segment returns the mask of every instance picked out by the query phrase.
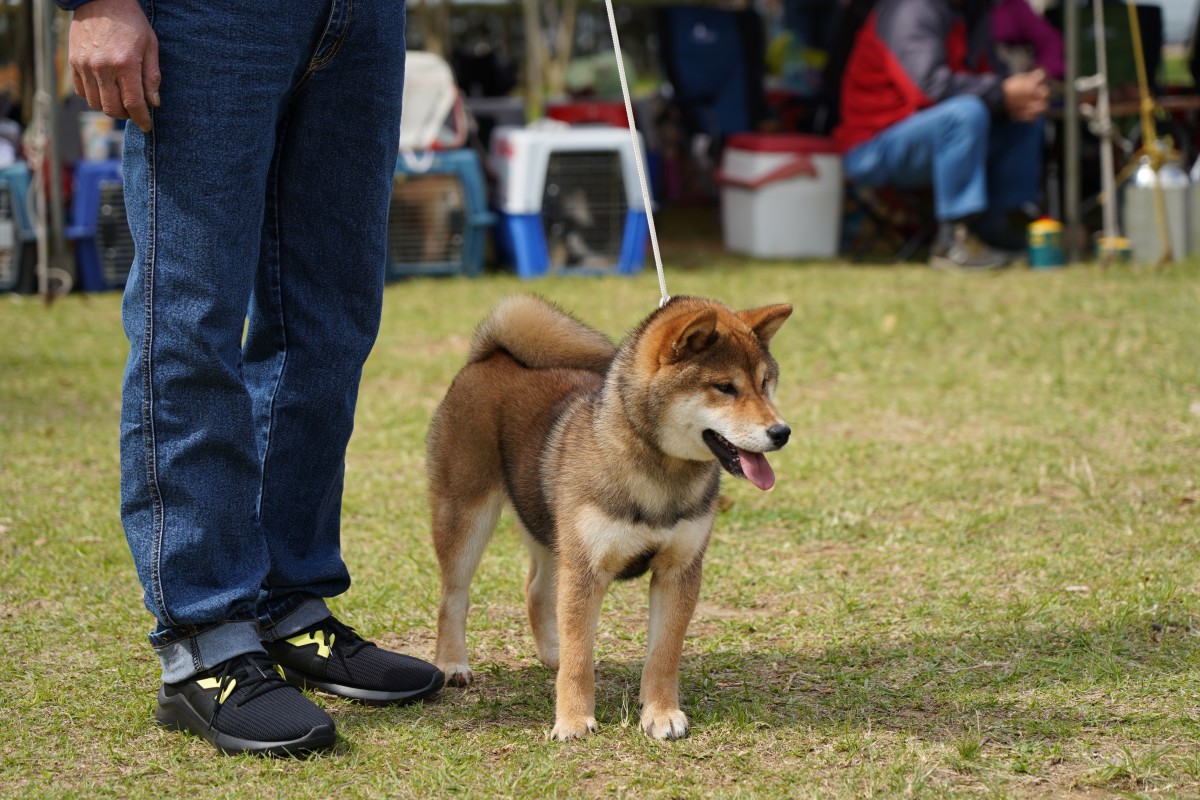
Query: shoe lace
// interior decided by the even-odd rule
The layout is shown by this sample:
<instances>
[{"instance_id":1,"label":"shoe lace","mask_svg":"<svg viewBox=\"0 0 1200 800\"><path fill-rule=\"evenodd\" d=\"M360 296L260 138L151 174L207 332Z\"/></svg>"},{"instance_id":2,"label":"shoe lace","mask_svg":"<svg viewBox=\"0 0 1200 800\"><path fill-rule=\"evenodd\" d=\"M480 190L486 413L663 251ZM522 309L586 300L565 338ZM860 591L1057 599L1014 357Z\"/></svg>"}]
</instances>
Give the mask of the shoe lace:
<instances>
[{"instance_id":1,"label":"shoe lace","mask_svg":"<svg viewBox=\"0 0 1200 800\"><path fill-rule=\"evenodd\" d=\"M286 688L290 686L277 671L273 663L260 653L248 653L227 660L218 676L217 697L221 698L231 681L236 681L239 689L251 688L249 692L242 691L233 705L240 707L252 700L276 690ZM212 728L226 703L218 702L207 727Z\"/></svg>"},{"instance_id":2,"label":"shoe lace","mask_svg":"<svg viewBox=\"0 0 1200 800\"><path fill-rule=\"evenodd\" d=\"M353 628L331 617L322 628L325 643L332 651L335 640L339 646L335 651L344 668L349 668L345 660L352 657L365 647L376 647L373 643L365 640L355 632Z\"/></svg>"}]
</instances>

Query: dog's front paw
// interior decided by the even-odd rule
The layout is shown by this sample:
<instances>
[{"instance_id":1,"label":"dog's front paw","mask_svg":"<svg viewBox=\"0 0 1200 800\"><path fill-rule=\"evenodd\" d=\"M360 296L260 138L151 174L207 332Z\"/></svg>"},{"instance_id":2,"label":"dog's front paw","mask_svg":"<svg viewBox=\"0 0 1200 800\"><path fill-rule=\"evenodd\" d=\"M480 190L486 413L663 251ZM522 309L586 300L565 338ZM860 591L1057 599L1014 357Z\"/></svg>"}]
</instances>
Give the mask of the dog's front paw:
<instances>
[{"instance_id":1,"label":"dog's front paw","mask_svg":"<svg viewBox=\"0 0 1200 800\"><path fill-rule=\"evenodd\" d=\"M656 739L663 740L673 740L683 738L688 732L688 720L685 714L679 708L669 709L646 708L641 715L641 727L649 735Z\"/></svg>"},{"instance_id":2,"label":"dog's front paw","mask_svg":"<svg viewBox=\"0 0 1200 800\"><path fill-rule=\"evenodd\" d=\"M450 663L438 665L445 676L445 686L466 687L473 681L473 675L471 670L466 663Z\"/></svg>"},{"instance_id":3,"label":"dog's front paw","mask_svg":"<svg viewBox=\"0 0 1200 800\"><path fill-rule=\"evenodd\" d=\"M550 734L550 739L558 741L566 741L585 737L597 731L597 723L594 717L575 717L571 718L558 718Z\"/></svg>"}]
</instances>

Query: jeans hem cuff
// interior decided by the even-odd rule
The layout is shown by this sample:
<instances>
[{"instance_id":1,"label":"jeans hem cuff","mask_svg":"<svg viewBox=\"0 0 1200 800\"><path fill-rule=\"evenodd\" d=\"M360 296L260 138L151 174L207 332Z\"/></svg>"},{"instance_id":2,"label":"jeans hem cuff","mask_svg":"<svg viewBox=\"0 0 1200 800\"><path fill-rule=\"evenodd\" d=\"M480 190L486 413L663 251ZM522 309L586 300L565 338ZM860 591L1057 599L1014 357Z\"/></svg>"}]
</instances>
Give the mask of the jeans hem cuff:
<instances>
[{"instance_id":1,"label":"jeans hem cuff","mask_svg":"<svg viewBox=\"0 0 1200 800\"><path fill-rule=\"evenodd\" d=\"M309 597L274 623L267 626L260 626L260 636L263 641L275 641L284 639L333 615L322 597Z\"/></svg>"},{"instance_id":2,"label":"jeans hem cuff","mask_svg":"<svg viewBox=\"0 0 1200 800\"><path fill-rule=\"evenodd\" d=\"M258 634L257 625L253 620L239 620L217 624L193 636L186 637L155 648L162 666L162 679L164 683L178 683L200 672L208 670L228 659L245 653L265 652Z\"/></svg>"}]
</instances>

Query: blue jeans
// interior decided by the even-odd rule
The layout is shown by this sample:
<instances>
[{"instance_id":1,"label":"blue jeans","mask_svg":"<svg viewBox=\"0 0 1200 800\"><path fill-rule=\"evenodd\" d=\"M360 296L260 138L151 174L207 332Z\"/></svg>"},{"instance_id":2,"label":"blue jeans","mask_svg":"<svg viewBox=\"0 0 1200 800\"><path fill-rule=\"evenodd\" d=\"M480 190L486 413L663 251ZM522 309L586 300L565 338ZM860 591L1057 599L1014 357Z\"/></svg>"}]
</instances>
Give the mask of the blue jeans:
<instances>
[{"instance_id":1,"label":"blue jeans","mask_svg":"<svg viewBox=\"0 0 1200 800\"><path fill-rule=\"evenodd\" d=\"M843 164L847 180L867 186L893 186L906 189L933 186L936 217L941 221L956 220L984 211L1005 212L1039 201L1043 142L1043 122L1022 123L993 119L983 100L972 95L952 97L893 125L846 153Z\"/></svg>"},{"instance_id":2,"label":"blue jeans","mask_svg":"<svg viewBox=\"0 0 1200 800\"><path fill-rule=\"evenodd\" d=\"M350 438L361 370L378 332L386 254L386 223L399 134L405 51L404 0L223 0L201 3L143 0L143 7L159 39L162 85L151 134L127 126L124 172L127 210L137 249L121 312L131 349L124 378L121 426L121 507L123 523L148 608L159 622L149 637L162 662L164 681L178 681L236 655L261 650L261 639L282 638L330 614L323 599L346 591L350 582L339 544L345 449Z\"/></svg>"}]
</instances>

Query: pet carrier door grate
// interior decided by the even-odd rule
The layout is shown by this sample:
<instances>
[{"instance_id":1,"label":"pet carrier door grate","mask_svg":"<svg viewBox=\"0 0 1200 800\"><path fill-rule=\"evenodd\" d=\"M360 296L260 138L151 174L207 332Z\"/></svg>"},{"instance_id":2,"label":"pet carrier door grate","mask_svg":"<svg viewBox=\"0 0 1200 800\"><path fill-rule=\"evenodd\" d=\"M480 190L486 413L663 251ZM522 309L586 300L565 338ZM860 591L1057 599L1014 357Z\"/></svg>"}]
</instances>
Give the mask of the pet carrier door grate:
<instances>
[{"instance_id":1,"label":"pet carrier door grate","mask_svg":"<svg viewBox=\"0 0 1200 800\"><path fill-rule=\"evenodd\" d=\"M619 152L607 151L562 151L552 153L548 159L542 206L543 224L551 271L564 272L573 270L607 269L620 259L628 209Z\"/></svg>"},{"instance_id":2,"label":"pet carrier door grate","mask_svg":"<svg viewBox=\"0 0 1200 800\"><path fill-rule=\"evenodd\" d=\"M394 182L388 228L390 258L391 264L402 265L406 273L445 272L450 264L456 272L462 260L467 218L466 198L462 180L454 174L424 174L420 175L397 175Z\"/></svg>"},{"instance_id":3,"label":"pet carrier door grate","mask_svg":"<svg viewBox=\"0 0 1200 800\"><path fill-rule=\"evenodd\" d=\"M99 182L99 204L96 233L103 275L106 284L111 287L124 286L134 258L134 244L129 230L123 193L123 183L118 180L107 180Z\"/></svg>"},{"instance_id":4,"label":"pet carrier door grate","mask_svg":"<svg viewBox=\"0 0 1200 800\"><path fill-rule=\"evenodd\" d=\"M72 223L65 232L68 238L75 240L80 290L90 292L120 289L127 281L135 250L126 215L120 159L101 161L80 160L75 169L75 188L72 205Z\"/></svg>"},{"instance_id":5,"label":"pet carrier door grate","mask_svg":"<svg viewBox=\"0 0 1200 800\"><path fill-rule=\"evenodd\" d=\"M399 153L396 164L388 224L388 254L387 279L394 280L417 275L478 275L483 268L485 231L495 221L488 210L482 169L478 156L470 149Z\"/></svg>"}]
</instances>

